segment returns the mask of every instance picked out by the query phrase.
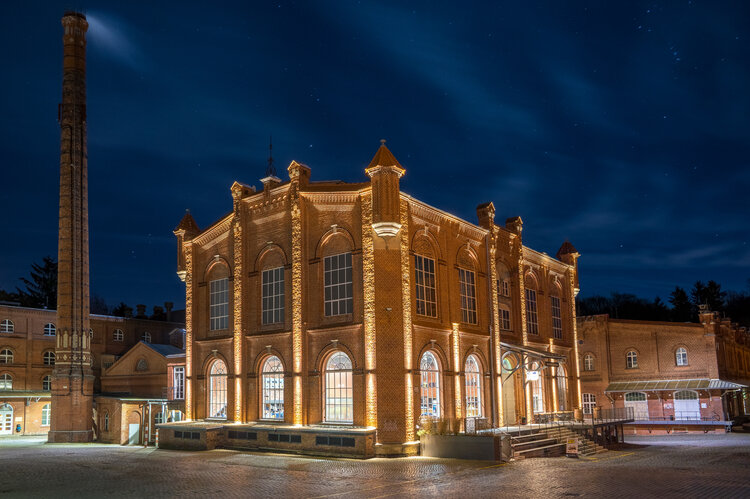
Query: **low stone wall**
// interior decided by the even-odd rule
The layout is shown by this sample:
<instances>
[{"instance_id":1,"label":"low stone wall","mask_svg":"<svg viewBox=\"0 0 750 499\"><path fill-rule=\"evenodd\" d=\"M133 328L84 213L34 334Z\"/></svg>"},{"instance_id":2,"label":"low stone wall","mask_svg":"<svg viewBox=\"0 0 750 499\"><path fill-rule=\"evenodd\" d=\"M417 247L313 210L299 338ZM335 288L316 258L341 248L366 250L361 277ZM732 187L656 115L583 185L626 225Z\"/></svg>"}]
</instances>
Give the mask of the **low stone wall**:
<instances>
[{"instance_id":1,"label":"low stone wall","mask_svg":"<svg viewBox=\"0 0 750 499\"><path fill-rule=\"evenodd\" d=\"M658 424L640 423L642 424L627 424L623 425L623 435L662 435L683 433L693 433L724 434L732 428L724 423L693 423L687 424L679 422L658 422Z\"/></svg>"},{"instance_id":2,"label":"low stone wall","mask_svg":"<svg viewBox=\"0 0 750 499\"><path fill-rule=\"evenodd\" d=\"M479 436L469 435L421 435L420 440L422 456L431 457L498 461L506 461L510 459L511 455L510 439L501 435L483 435Z\"/></svg>"}]
</instances>

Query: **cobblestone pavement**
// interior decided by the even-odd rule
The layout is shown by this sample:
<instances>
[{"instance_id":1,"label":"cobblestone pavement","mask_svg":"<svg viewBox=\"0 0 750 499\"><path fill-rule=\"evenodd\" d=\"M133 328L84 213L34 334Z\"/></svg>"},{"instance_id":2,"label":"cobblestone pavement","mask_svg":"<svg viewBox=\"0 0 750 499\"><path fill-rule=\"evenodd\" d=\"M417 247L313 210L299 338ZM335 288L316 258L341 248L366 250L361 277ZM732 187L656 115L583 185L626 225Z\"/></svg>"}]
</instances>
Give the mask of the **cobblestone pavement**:
<instances>
[{"instance_id":1,"label":"cobblestone pavement","mask_svg":"<svg viewBox=\"0 0 750 499\"><path fill-rule=\"evenodd\" d=\"M260 453L243 453L225 450L202 452L171 451L95 444L45 444L38 438L0 438L0 497L178 496L183 497L329 497L347 499L363 497L529 497L538 498L572 496L641 497L750 497L750 434L722 435L671 435L663 437L629 437L623 448L588 458L539 458L503 464L489 462L420 458L355 460L347 459L329 459Z\"/></svg>"}]
</instances>

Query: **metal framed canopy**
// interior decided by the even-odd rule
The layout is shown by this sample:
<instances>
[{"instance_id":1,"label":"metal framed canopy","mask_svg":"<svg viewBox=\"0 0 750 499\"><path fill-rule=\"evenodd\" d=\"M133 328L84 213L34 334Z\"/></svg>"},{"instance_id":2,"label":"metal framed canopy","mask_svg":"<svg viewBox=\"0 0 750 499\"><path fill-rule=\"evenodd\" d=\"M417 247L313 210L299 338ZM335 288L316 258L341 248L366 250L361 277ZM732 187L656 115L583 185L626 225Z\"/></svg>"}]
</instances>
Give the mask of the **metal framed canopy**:
<instances>
[{"instance_id":1,"label":"metal framed canopy","mask_svg":"<svg viewBox=\"0 0 750 499\"><path fill-rule=\"evenodd\" d=\"M709 379L661 380L614 382L609 384L604 392L610 392L652 391L691 389L695 390L700 389L712 389L731 390L745 388L747 386L736 383L717 379Z\"/></svg>"}]
</instances>

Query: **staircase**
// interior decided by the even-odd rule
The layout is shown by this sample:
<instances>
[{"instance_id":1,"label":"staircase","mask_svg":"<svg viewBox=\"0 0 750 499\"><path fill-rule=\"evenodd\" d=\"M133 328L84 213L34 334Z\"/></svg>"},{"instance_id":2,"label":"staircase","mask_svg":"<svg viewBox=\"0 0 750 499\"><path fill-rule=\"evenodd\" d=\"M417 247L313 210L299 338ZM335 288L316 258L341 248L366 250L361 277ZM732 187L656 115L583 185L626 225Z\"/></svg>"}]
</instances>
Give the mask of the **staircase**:
<instances>
[{"instance_id":1,"label":"staircase","mask_svg":"<svg viewBox=\"0 0 750 499\"><path fill-rule=\"evenodd\" d=\"M520 434L511 436L512 456L516 459L522 459L534 457L553 457L565 455L566 443L569 438L578 438L578 453L585 456L607 451L605 448L563 426L558 426L547 429L534 429L524 430Z\"/></svg>"}]
</instances>

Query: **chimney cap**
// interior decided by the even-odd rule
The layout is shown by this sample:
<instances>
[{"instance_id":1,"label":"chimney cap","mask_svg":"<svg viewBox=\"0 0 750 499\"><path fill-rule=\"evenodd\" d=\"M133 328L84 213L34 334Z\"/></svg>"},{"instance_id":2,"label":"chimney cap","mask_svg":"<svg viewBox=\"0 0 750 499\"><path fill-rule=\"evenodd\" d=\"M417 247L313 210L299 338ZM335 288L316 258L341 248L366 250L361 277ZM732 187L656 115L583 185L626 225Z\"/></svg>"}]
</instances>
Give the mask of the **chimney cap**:
<instances>
[{"instance_id":1,"label":"chimney cap","mask_svg":"<svg viewBox=\"0 0 750 499\"><path fill-rule=\"evenodd\" d=\"M83 13L75 11L66 11L63 17L67 17L71 16L78 17L86 21L86 17Z\"/></svg>"}]
</instances>

